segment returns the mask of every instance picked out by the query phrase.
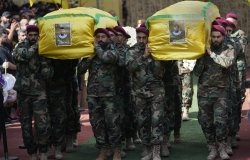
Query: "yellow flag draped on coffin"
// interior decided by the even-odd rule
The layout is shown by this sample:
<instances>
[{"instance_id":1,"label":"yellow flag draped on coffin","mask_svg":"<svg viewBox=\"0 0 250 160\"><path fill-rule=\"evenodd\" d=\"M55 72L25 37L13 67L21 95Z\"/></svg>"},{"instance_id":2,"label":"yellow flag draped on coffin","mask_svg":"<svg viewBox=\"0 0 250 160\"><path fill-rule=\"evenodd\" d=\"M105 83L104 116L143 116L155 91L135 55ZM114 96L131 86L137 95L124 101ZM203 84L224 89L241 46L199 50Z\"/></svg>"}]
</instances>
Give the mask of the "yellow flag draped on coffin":
<instances>
[{"instance_id":1,"label":"yellow flag draped on coffin","mask_svg":"<svg viewBox=\"0 0 250 160\"><path fill-rule=\"evenodd\" d=\"M57 3L62 5L62 8L66 9L69 8L69 4L68 0L29 0L30 5L31 7L34 3L39 1L51 3Z\"/></svg>"},{"instance_id":2,"label":"yellow flag draped on coffin","mask_svg":"<svg viewBox=\"0 0 250 160\"><path fill-rule=\"evenodd\" d=\"M113 17L110 13L107 12L96 8L86 7L78 7L74 9L79 10L84 14L87 14L91 16L92 17L94 17L96 23L95 24L95 29L100 28L108 28L108 27L112 28L116 26L117 26L117 22L118 18L117 17Z\"/></svg>"},{"instance_id":3,"label":"yellow flag draped on coffin","mask_svg":"<svg viewBox=\"0 0 250 160\"><path fill-rule=\"evenodd\" d=\"M215 18L220 16L218 8L214 4L210 2L190 1L182 1L159 11L147 19L147 23L149 30L149 45L152 50L152 55L155 59L160 60L168 60L191 59L196 59L200 57L205 52L205 48L209 45L209 37L211 29L211 23Z\"/></svg>"},{"instance_id":4,"label":"yellow flag draped on coffin","mask_svg":"<svg viewBox=\"0 0 250 160\"><path fill-rule=\"evenodd\" d=\"M92 8L81 7L77 8L57 10L46 15L42 18L38 20L39 34L39 54L49 58L60 59L72 59L84 57L88 57L94 54L94 45L93 47L94 39L94 31L97 27L100 28L113 27L117 25L117 18L113 17L108 13L98 9Z\"/></svg>"}]
</instances>

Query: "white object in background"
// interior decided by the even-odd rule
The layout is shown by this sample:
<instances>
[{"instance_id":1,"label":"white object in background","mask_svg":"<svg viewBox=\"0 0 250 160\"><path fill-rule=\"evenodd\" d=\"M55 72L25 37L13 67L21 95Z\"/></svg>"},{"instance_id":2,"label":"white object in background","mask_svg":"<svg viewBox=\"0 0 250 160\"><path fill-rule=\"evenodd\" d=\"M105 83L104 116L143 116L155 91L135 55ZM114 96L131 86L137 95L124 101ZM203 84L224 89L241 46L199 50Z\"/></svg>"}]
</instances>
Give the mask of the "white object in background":
<instances>
[{"instance_id":1,"label":"white object in background","mask_svg":"<svg viewBox=\"0 0 250 160\"><path fill-rule=\"evenodd\" d=\"M2 65L3 68L6 69L8 68L8 64L10 64L8 62L4 62Z\"/></svg>"},{"instance_id":2,"label":"white object in background","mask_svg":"<svg viewBox=\"0 0 250 160\"><path fill-rule=\"evenodd\" d=\"M131 47L132 46L137 43L136 36L136 29L132 27L128 26L122 28L132 37L128 39L127 44L128 45Z\"/></svg>"},{"instance_id":3,"label":"white object in background","mask_svg":"<svg viewBox=\"0 0 250 160\"><path fill-rule=\"evenodd\" d=\"M14 85L16 81L16 78L12 75L7 73L2 75L5 81L6 81L6 85L3 86L3 90L8 91L12 89L13 89Z\"/></svg>"}]
</instances>

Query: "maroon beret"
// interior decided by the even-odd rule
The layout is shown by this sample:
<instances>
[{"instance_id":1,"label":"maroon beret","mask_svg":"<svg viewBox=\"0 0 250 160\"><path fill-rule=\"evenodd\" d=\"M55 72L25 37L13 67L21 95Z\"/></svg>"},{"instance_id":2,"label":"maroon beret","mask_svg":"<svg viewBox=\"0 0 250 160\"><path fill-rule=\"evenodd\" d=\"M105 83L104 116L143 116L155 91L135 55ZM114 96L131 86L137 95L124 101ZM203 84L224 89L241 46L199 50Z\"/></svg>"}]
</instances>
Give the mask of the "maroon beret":
<instances>
[{"instance_id":1,"label":"maroon beret","mask_svg":"<svg viewBox=\"0 0 250 160\"><path fill-rule=\"evenodd\" d=\"M234 29L236 28L235 24L230 21L227 20L228 25L226 25Z\"/></svg>"},{"instance_id":2,"label":"maroon beret","mask_svg":"<svg viewBox=\"0 0 250 160\"><path fill-rule=\"evenodd\" d=\"M236 20L238 19L238 18L237 14L236 14L232 12L228 13L228 15L227 13L226 18L232 18Z\"/></svg>"},{"instance_id":3,"label":"maroon beret","mask_svg":"<svg viewBox=\"0 0 250 160\"><path fill-rule=\"evenodd\" d=\"M140 33L141 32L147 35L148 37L149 33L149 32L146 27L145 24L141 24L137 29L136 27L136 33Z\"/></svg>"},{"instance_id":4,"label":"maroon beret","mask_svg":"<svg viewBox=\"0 0 250 160\"><path fill-rule=\"evenodd\" d=\"M94 35L95 36L99 33L101 33L106 34L110 39L110 35L108 30L103 28L99 28L95 30Z\"/></svg>"},{"instance_id":5,"label":"maroon beret","mask_svg":"<svg viewBox=\"0 0 250 160\"><path fill-rule=\"evenodd\" d=\"M128 34L127 33L121 26L116 26L115 28L114 26L114 30L117 32L119 32L123 34L127 39L132 37Z\"/></svg>"},{"instance_id":6,"label":"maroon beret","mask_svg":"<svg viewBox=\"0 0 250 160\"><path fill-rule=\"evenodd\" d=\"M227 20L223 17L217 17L214 24L213 22L212 25L220 25L224 27L225 29L228 24Z\"/></svg>"},{"instance_id":7,"label":"maroon beret","mask_svg":"<svg viewBox=\"0 0 250 160\"><path fill-rule=\"evenodd\" d=\"M118 35L116 31L112 28L106 28L107 31L108 29L108 31L113 33L117 36Z\"/></svg>"},{"instance_id":8,"label":"maroon beret","mask_svg":"<svg viewBox=\"0 0 250 160\"><path fill-rule=\"evenodd\" d=\"M37 26L35 25L28 25L26 28L27 33L32 32L39 32L39 30Z\"/></svg>"},{"instance_id":9,"label":"maroon beret","mask_svg":"<svg viewBox=\"0 0 250 160\"><path fill-rule=\"evenodd\" d=\"M221 33L223 35L227 34L226 33L226 31L224 27L220 25L212 25L212 31L217 31Z\"/></svg>"}]
</instances>

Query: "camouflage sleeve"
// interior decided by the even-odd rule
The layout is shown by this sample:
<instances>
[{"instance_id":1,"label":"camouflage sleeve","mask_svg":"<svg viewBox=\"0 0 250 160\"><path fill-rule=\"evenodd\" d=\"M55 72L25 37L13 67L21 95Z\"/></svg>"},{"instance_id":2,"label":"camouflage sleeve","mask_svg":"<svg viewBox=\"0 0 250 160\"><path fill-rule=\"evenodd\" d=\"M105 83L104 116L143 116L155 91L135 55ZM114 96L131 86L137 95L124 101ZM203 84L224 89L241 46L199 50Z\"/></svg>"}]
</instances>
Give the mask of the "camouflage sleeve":
<instances>
[{"instance_id":1,"label":"camouflage sleeve","mask_svg":"<svg viewBox=\"0 0 250 160\"><path fill-rule=\"evenodd\" d=\"M216 63L222 66L223 67L227 68L233 64L235 59L235 50L231 48L228 49L224 51L221 51L223 52L219 55L218 55L213 52L211 52L210 56L214 61Z\"/></svg>"},{"instance_id":2,"label":"camouflage sleeve","mask_svg":"<svg viewBox=\"0 0 250 160\"><path fill-rule=\"evenodd\" d=\"M95 47L95 51L97 56L102 62L106 63L110 63L112 64L117 63L119 56L116 52L116 50L112 49L110 49L105 51L100 47L102 46L98 45Z\"/></svg>"},{"instance_id":3,"label":"camouflage sleeve","mask_svg":"<svg viewBox=\"0 0 250 160\"><path fill-rule=\"evenodd\" d=\"M125 61L128 70L131 72L133 72L139 69L140 67L146 63L146 59L141 55L141 56L136 57L136 54L134 50L131 50L127 52L126 57L126 61L125 59L126 63Z\"/></svg>"},{"instance_id":4,"label":"camouflage sleeve","mask_svg":"<svg viewBox=\"0 0 250 160\"><path fill-rule=\"evenodd\" d=\"M240 30L239 33L239 37L240 35L239 40L243 50L243 53L245 53L245 49L248 42L247 36L245 35L244 31Z\"/></svg>"},{"instance_id":5,"label":"camouflage sleeve","mask_svg":"<svg viewBox=\"0 0 250 160\"><path fill-rule=\"evenodd\" d=\"M37 44L34 45L29 48L24 44L19 43L21 44L19 45L14 49L13 53L13 57L15 61L24 62L28 62L36 53L37 51L38 53L38 49Z\"/></svg>"},{"instance_id":6,"label":"camouflage sleeve","mask_svg":"<svg viewBox=\"0 0 250 160\"><path fill-rule=\"evenodd\" d=\"M91 62L93 58L83 58L80 63L79 63L77 67L77 71L78 75L85 74L90 66Z\"/></svg>"},{"instance_id":7,"label":"camouflage sleeve","mask_svg":"<svg viewBox=\"0 0 250 160\"><path fill-rule=\"evenodd\" d=\"M40 57L41 69L41 75L43 79L48 80L52 78L54 74L54 68L53 68L51 60L48 60L50 59L44 57Z\"/></svg>"},{"instance_id":8,"label":"camouflage sleeve","mask_svg":"<svg viewBox=\"0 0 250 160\"><path fill-rule=\"evenodd\" d=\"M199 59L198 59L194 67L193 71L194 75L197 75L195 76L199 77L203 71L205 66L204 63L204 58L203 57Z\"/></svg>"},{"instance_id":9,"label":"camouflage sleeve","mask_svg":"<svg viewBox=\"0 0 250 160\"><path fill-rule=\"evenodd\" d=\"M118 62L118 66L125 66L125 62L127 49L125 48L119 48L118 50L119 58Z\"/></svg>"}]
</instances>

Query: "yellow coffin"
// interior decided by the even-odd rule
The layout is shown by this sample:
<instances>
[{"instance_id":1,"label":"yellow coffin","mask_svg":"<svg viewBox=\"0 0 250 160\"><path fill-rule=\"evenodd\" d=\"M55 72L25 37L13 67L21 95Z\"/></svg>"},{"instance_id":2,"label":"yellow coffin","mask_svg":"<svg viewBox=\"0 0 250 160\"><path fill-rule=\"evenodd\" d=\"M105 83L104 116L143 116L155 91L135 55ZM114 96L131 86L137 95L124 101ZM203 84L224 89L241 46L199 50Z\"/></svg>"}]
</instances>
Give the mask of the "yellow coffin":
<instances>
[{"instance_id":1,"label":"yellow coffin","mask_svg":"<svg viewBox=\"0 0 250 160\"><path fill-rule=\"evenodd\" d=\"M160 60L168 60L191 59L195 59L199 58L203 53L204 55L205 50L209 45L210 38L211 24L215 18L220 16L218 8L214 4L210 2L190 1L182 1L159 11L147 19L147 23L149 30L149 45L152 50L152 54L155 59Z\"/></svg>"},{"instance_id":2,"label":"yellow coffin","mask_svg":"<svg viewBox=\"0 0 250 160\"><path fill-rule=\"evenodd\" d=\"M52 12L46 15L42 18L38 20L39 34L39 54L49 58L58 59L74 59L84 57L88 57L94 54L94 48L93 44L94 40L94 31L96 28L109 27L113 27L117 25L117 19L108 13L94 8L90 8L80 7L81 8L64 9Z\"/></svg>"}]
</instances>

